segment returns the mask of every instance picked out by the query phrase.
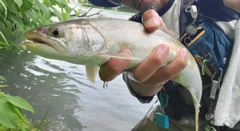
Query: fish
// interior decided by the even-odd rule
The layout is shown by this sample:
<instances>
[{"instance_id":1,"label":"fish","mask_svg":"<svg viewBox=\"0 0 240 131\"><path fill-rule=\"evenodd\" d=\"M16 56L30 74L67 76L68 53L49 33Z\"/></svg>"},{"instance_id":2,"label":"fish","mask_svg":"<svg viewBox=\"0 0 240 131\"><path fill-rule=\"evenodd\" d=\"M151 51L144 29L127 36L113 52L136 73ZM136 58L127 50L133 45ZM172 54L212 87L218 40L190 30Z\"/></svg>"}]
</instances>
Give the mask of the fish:
<instances>
[{"instance_id":1,"label":"fish","mask_svg":"<svg viewBox=\"0 0 240 131\"><path fill-rule=\"evenodd\" d=\"M141 23L131 21L112 18L80 18L54 23L49 25L45 25L25 32L26 41L24 42L25 48L35 54L47 58L64 61L85 66L88 79L94 82L100 66L107 62L109 59L114 58L130 60L130 62L125 69L131 69L135 67L150 54L155 47L161 44L167 44L170 48L169 54L162 66L174 60L178 51L183 48L186 48L177 39L162 29L149 33L151 32L146 31ZM195 110L195 131L199 129L198 123L200 103L202 92L202 82L200 72L197 63L189 51L187 57L187 66L175 77L172 80L184 86L190 93L192 97ZM131 56L121 54L117 54L118 51L124 48L131 50L132 54Z\"/></svg>"}]
</instances>

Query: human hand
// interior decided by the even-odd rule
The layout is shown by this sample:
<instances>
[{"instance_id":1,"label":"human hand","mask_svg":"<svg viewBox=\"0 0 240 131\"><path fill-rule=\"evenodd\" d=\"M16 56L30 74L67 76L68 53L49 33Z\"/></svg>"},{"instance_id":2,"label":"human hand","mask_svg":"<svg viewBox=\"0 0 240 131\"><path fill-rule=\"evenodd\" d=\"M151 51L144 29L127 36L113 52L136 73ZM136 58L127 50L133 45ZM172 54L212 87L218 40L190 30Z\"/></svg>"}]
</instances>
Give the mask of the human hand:
<instances>
[{"instance_id":1,"label":"human hand","mask_svg":"<svg viewBox=\"0 0 240 131\"><path fill-rule=\"evenodd\" d=\"M153 91L147 92L144 90L140 91L142 90L136 91L140 94L147 95L153 94L160 90L160 88L164 83L165 82L169 80L178 74L181 70L185 68L187 61L187 53L186 49L181 49L177 54L175 60L163 67L161 67L163 63L167 57L169 53L169 48L166 44L158 43L162 45L160 45L155 48L149 56L145 59L137 66L131 70L135 79L143 85L146 85L146 87L153 86L158 86L158 88ZM121 73L126 67L130 61L127 60L117 59L112 58L100 68L99 77L104 81L109 81L113 79ZM161 27L166 28L165 24L163 21L156 12L152 10L147 10L143 15L143 24L146 30L150 31L148 32L153 32ZM131 51L127 49L122 49L117 53L121 53L131 55Z\"/></svg>"}]
</instances>

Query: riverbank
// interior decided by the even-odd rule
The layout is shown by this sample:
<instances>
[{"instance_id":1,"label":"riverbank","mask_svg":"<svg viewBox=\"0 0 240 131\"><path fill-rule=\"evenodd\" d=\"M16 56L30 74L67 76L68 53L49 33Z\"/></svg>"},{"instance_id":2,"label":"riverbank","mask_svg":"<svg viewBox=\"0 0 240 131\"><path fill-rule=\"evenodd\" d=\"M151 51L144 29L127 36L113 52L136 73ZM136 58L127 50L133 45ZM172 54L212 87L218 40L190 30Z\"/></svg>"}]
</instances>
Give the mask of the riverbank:
<instances>
[{"instance_id":1,"label":"riverbank","mask_svg":"<svg viewBox=\"0 0 240 131\"><path fill-rule=\"evenodd\" d=\"M91 9L91 11L88 10L92 7L90 7L84 6L79 4L76 0L71 0L69 6L74 8L80 12L84 13L87 12L88 12L87 16L91 16L95 14L97 14L94 16L106 17L110 18L125 19L127 20L128 19L133 15L137 12L133 12L133 10L128 10L131 12L119 11L118 10L119 8L117 7L111 8L95 7ZM128 7L123 7L126 8ZM80 15L82 15L81 13Z\"/></svg>"}]
</instances>

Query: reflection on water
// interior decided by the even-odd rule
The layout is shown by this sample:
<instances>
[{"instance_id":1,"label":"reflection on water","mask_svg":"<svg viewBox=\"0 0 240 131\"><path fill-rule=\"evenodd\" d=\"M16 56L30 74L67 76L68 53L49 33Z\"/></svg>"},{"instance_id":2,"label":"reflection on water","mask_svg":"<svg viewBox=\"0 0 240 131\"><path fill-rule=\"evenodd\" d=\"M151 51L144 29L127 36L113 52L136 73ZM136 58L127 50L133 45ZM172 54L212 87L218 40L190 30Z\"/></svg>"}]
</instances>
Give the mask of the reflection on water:
<instances>
[{"instance_id":1,"label":"reflection on water","mask_svg":"<svg viewBox=\"0 0 240 131\"><path fill-rule=\"evenodd\" d=\"M120 77L109 83L108 89L103 89L102 86L103 82L97 77L96 83L92 83L86 78L85 73L84 66L76 65L65 62L46 59L41 57L38 57L25 51L19 54L10 53L2 57L0 68L0 75L3 75L7 79L10 86L4 89L4 90L12 95L19 95L24 98L25 98L31 103L35 110L35 114L28 114L28 117L33 118L33 120L41 120L51 104L50 112L45 120L52 121L50 124L45 124L42 130L57 131L61 130L68 131L129 131L144 115L152 104L141 104L131 95Z\"/></svg>"}]
</instances>

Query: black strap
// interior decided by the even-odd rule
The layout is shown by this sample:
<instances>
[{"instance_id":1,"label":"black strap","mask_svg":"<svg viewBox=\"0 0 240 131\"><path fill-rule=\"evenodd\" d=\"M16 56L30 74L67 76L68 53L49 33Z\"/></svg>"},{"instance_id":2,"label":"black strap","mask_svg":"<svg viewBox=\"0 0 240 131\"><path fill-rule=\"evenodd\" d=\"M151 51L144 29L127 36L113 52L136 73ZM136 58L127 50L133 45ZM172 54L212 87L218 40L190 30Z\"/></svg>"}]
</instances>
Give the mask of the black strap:
<instances>
[{"instance_id":1,"label":"black strap","mask_svg":"<svg viewBox=\"0 0 240 131\"><path fill-rule=\"evenodd\" d=\"M217 73L222 70L220 69L222 68L219 68L212 58L211 54L205 50L204 46L202 44L198 44L198 46L197 46L200 51L207 60L208 62L208 64L211 68L212 66L212 68L216 74Z\"/></svg>"},{"instance_id":2,"label":"black strap","mask_svg":"<svg viewBox=\"0 0 240 131\"><path fill-rule=\"evenodd\" d=\"M163 99L169 99L164 101L168 101L168 105L171 105L171 107L167 106L165 111L167 115L173 114L172 118L173 117L176 120L180 120L182 116L184 113L184 111L182 107L183 106L182 97L180 93L176 88L178 88L174 85L173 81L169 80L171 81L168 81L168 82L164 84L165 91L163 91L163 90L158 93L158 95L157 95L160 100ZM161 95L163 94L165 93L170 97L168 98L159 98L165 96L167 95ZM174 113L167 113L169 112L168 109L170 108L172 109ZM166 103L161 103L161 105L163 105Z\"/></svg>"}]
</instances>

